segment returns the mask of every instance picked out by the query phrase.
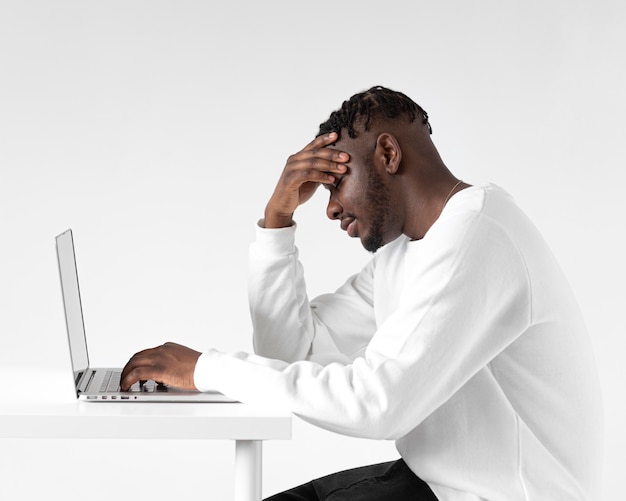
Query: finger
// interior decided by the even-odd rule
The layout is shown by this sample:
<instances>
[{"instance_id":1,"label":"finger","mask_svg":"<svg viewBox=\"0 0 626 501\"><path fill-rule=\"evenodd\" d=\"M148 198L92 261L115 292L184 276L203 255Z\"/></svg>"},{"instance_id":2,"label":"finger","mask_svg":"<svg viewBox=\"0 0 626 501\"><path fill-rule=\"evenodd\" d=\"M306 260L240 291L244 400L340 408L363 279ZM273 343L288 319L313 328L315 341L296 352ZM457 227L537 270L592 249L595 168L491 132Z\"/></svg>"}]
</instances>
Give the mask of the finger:
<instances>
[{"instance_id":1,"label":"finger","mask_svg":"<svg viewBox=\"0 0 626 501\"><path fill-rule=\"evenodd\" d=\"M333 161L329 161L317 158L309 160L302 168L306 171L317 172L327 175L334 182L336 175L342 175L347 172L348 168L345 164ZM323 181L323 175L320 181Z\"/></svg>"},{"instance_id":2,"label":"finger","mask_svg":"<svg viewBox=\"0 0 626 501\"><path fill-rule=\"evenodd\" d=\"M323 148L332 144L336 142L338 138L338 134L335 132L329 132L331 133L321 135L315 138L305 146L304 150L316 149Z\"/></svg>"},{"instance_id":3,"label":"finger","mask_svg":"<svg viewBox=\"0 0 626 501\"><path fill-rule=\"evenodd\" d=\"M339 162L347 162L349 159L349 155L345 152L334 148L330 148L336 141L338 137L337 133L333 132L325 135L319 136L312 141L294 156L297 157L299 156L306 157L310 155L315 156L319 156L323 158L334 159Z\"/></svg>"},{"instance_id":4,"label":"finger","mask_svg":"<svg viewBox=\"0 0 626 501\"><path fill-rule=\"evenodd\" d=\"M139 366L128 372L121 380L120 387L122 391L128 391L133 384L139 382L141 387L147 380L155 380L161 376L160 371L154 367L150 366Z\"/></svg>"},{"instance_id":5,"label":"finger","mask_svg":"<svg viewBox=\"0 0 626 501\"><path fill-rule=\"evenodd\" d=\"M148 374L144 377L146 370L154 370L154 359L153 355L156 349L156 348L152 349L144 350L134 355L127 363L123 369L122 372L120 385L124 391L141 379L151 379Z\"/></svg>"},{"instance_id":6,"label":"finger","mask_svg":"<svg viewBox=\"0 0 626 501\"><path fill-rule=\"evenodd\" d=\"M335 182L335 176L328 172L322 170L318 167L307 166L300 169L292 171L284 176L283 181L283 185L289 192L294 191L298 191L303 185L309 185L314 188L320 184L331 184Z\"/></svg>"},{"instance_id":7,"label":"finger","mask_svg":"<svg viewBox=\"0 0 626 501\"><path fill-rule=\"evenodd\" d=\"M301 152L289 158L284 174L296 173L301 171L306 175L314 173L315 171L333 174L342 174L346 172L347 168L345 164L349 159L348 154L337 150L325 150L317 152ZM311 178L311 182L319 179Z\"/></svg>"},{"instance_id":8,"label":"finger","mask_svg":"<svg viewBox=\"0 0 626 501\"><path fill-rule=\"evenodd\" d=\"M315 149L303 150L291 156L288 160L287 164L290 165L299 164L302 162L313 162L319 160L327 161L329 165L342 165L348 162L350 158L348 153L343 151L331 148L321 148Z\"/></svg>"},{"instance_id":9,"label":"finger","mask_svg":"<svg viewBox=\"0 0 626 501\"><path fill-rule=\"evenodd\" d=\"M332 153L328 156L323 156L319 155L315 156L305 157L298 159L292 167L294 170L303 169L312 169L332 174L341 174L345 173L348 167L345 163L347 160L347 154L340 153Z\"/></svg>"}]
</instances>

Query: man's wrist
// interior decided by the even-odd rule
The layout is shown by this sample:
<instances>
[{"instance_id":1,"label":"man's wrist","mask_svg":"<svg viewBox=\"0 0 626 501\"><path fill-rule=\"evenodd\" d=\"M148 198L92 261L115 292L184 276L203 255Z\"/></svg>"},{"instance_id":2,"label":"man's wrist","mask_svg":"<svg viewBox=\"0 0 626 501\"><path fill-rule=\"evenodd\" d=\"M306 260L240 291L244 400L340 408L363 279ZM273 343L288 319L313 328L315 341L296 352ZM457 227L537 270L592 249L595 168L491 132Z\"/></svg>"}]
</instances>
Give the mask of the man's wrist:
<instances>
[{"instance_id":1,"label":"man's wrist","mask_svg":"<svg viewBox=\"0 0 626 501\"><path fill-rule=\"evenodd\" d=\"M258 223L263 227L269 229L276 229L290 227L294 224L293 218L293 214L287 215L283 215L272 213L265 211L265 217Z\"/></svg>"}]
</instances>

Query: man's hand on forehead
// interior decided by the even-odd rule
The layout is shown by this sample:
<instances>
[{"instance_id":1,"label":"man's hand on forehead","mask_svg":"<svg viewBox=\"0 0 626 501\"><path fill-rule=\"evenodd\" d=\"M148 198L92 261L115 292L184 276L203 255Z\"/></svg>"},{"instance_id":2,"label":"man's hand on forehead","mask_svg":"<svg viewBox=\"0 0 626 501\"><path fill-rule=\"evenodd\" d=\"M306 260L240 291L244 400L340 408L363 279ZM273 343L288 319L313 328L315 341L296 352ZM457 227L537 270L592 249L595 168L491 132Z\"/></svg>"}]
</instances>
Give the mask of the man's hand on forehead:
<instances>
[{"instance_id":1,"label":"man's hand on forehead","mask_svg":"<svg viewBox=\"0 0 626 501\"><path fill-rule=\"evenodd\" d=\"M292 217L297 207L310 199L320 184L333 185L336 181L336 176L344 174L347 169L346 164L349 160L349 154L331 147L338 139L337 133L332 132L317 137L301 150L289 157L273 194L266 207L264 224L266 228L279 228L293 225Z\"/></svg>"}]
</instances>

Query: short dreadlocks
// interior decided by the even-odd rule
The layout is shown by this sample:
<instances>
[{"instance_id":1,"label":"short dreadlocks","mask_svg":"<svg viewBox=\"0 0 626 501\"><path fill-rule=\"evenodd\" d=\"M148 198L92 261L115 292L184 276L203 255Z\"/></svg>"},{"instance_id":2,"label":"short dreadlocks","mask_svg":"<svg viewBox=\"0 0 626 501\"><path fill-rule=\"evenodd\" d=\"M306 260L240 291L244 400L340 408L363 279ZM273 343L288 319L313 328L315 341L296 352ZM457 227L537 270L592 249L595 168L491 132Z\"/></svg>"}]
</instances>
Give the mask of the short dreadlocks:
<instances>
[{"instance_id":1,"label":"short dreadlocks","mask_svg":"<svg viewBox=\"0 0 626 501\"><path fill-rule=\"evenodd\" d=\"M340 109L332 113L326 122L320 124L318 136L332 132L340 134L342 129L346 128L350 138L356 137L356 129L357 119L363 128L367 132L370 123L376 116L381 115L391 119L406 114L411 123L419 117L427 127L432 135L432 129L426 111L403 93L391 90L381 86L376 86L364 92L356 94L342 104Z\"/></svg>"}]
</instances>

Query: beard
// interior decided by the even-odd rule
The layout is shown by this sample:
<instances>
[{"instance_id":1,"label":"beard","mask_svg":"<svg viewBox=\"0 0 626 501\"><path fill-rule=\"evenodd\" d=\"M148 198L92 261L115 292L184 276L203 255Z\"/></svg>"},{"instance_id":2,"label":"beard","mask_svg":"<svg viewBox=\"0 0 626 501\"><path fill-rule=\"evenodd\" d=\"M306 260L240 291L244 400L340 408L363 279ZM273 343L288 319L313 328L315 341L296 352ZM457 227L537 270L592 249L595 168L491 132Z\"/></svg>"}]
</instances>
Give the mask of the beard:
<instances>
[{"instance_id":1,"label":"beard","mask_svg":"<svg viewBox=\"0 0 626 501\"><path fill-rule=\"evenodd\" d=\"M369 223L369 233L361 239L363 247L369 252L374 253L381 247L387 243L385 236L390 226L390 206L391 196L388 188L384 183L382 178L372 165L370 171L367 189L367 200L370 202L366 209L365 218Z\"/></svg>"}]
</instances>

